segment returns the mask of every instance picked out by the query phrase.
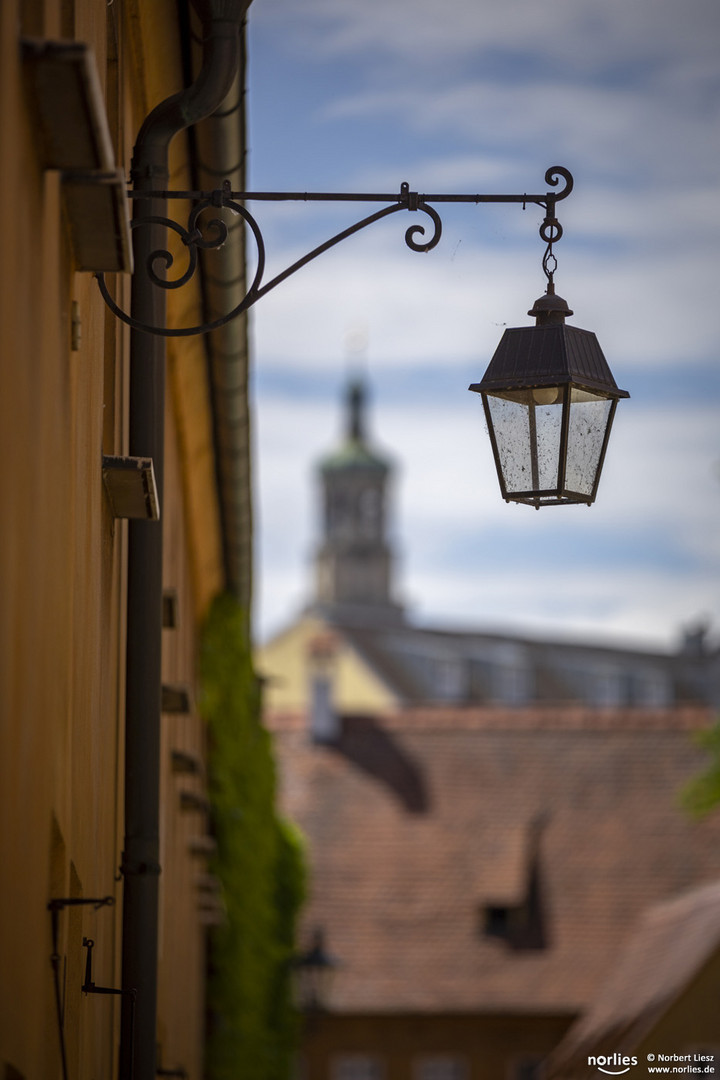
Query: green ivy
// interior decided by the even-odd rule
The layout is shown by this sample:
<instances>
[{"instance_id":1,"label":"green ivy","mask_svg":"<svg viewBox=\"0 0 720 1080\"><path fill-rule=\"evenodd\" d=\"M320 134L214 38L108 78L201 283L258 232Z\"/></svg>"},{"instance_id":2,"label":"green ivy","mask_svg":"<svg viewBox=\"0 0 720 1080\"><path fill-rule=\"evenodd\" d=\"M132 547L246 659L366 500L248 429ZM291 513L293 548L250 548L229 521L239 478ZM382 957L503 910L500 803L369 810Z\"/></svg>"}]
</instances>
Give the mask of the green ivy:
<instances>
[{"instance_id":1,"label":"green ivy","mask_svg":"<svg viewBox=\"0 0 720 1080\"><path fill-rule=\"evenodd\" d=\"M720 721L717 721L712 727L696 735L696 741L708 754L710 759L706 769L687 784L682 793L682 803L686 810L699 818L720 807Z\"/></svg>"},{"instance_id":2,"label":"green ivy","mask_svg":"<svg viewBox=\"0 0 720 1080\"><path fill-rule=\"evenodd\" d=\"M293 1006L290 983L296 919L305 891L305 866L300 836L275 810L276 781L270 734L261 725L261 694L253 667L245 612L230 595L222 595L214 602L204 631L201 660L202 711L208 725L209 789L217 851L212 870L222 882L227 918L211 935L208 995L209 1018L206 1071L211 1080L288 1080L300 1030L299 1016Z\"/></svg>"}]
</instances>

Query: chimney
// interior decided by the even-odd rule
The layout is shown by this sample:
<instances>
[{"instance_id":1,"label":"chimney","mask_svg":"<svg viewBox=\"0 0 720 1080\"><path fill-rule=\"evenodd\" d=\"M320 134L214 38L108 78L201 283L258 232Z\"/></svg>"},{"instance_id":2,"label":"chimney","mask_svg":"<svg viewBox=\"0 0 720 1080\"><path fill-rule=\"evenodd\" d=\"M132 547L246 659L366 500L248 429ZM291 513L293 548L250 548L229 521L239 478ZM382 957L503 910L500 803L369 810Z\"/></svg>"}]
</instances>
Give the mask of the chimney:
<instances>
[{"instance_id":1,"label":"chimney","mask_svg":"<svg viewBox=\"0 0 720 1080\"><path fill-rule=\"evenodd\" d=\"M336 636L327 630L311 638L308 649L309 686L309 733L311 741L316 744L328 744L336 741L340 733L340 721L333 704L333 686L338 643Z\"/></svg>"}]
</instances>

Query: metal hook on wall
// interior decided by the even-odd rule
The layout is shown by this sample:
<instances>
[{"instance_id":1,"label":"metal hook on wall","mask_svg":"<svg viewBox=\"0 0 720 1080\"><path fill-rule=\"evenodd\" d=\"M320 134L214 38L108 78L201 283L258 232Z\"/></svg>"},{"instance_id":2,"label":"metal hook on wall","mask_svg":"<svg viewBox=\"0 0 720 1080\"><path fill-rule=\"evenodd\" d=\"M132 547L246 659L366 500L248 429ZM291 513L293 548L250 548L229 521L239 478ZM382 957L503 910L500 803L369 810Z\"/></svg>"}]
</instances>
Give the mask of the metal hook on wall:
<instances>
[{"instance_id":1,"label":"metal hook on wall","mask_svg":"<svg viewBox=\"0 0 720 1080\"><path fill-rule=\"evenodd\" d=\"M96 910L106 906L113 906L115 901L113 896L109 895L101 898L84 898L72 897L54 898L49 901L47 906L51 915L52 937L52 951L50 959L53 973L57 1019L63 1080L68 1080L68 1072L64 1030L64 1022L65 1002L61 985L60 970L61 957L59 951L59 912L67 907L84 906L91 906Z\"/></svg>"}]
</instances>

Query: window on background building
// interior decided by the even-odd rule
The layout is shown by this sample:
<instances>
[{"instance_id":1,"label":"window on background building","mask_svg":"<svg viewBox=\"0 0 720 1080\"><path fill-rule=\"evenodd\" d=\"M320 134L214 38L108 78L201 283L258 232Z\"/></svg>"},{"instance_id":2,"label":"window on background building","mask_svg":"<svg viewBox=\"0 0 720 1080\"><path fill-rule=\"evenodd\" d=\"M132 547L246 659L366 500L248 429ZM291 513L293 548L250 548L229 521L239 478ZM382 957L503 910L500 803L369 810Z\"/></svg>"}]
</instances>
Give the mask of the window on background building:
<instances>
[{"instance_id":1,"label":"window on background building","mask_svg":"<svg viewBox=\"0 0 720 1080\"><path fill-rule=\"evenodd\" d=\"M465 667L461 659L454 658L438 660L435 665L435 674L434 681L436 696L443 701L458 701L463 699L467 692L467 681Z\"/></svg>"},{"instance_id":2,"label":"window on background building","mask_svg":"<svg viewBox=\"0 0 720 1080\"><path fill-rule=\"evenodd\" d=\"M508 1080L539 1080L543 1060L543 1056L539 1055L526 1055L512 1060L508 1072Z\"/></svg>"},{"instance_id":3,"label":"window on background building","mask_svg":"<svg viewBox=\"0 0 720 1080\"><path fill-rule=\"evenodd\" d=\"M532 696L532 685L531 674L527 667L519 664L504 664L497 667L495 671L494 684L494 696L499 703L510 706L519 706L527 704Z\"/></svg>"},{"instance_id":4,"label":"window on background building","mask_svg":"<svg viewBox=\"0 0 720 1080\"><path fill-rule=\"evenodd\" d=\"M515 907L499 905L488 905L483 908L483 923L481 930L487 937L496 937L507 941L511 937L513 922L517 912L522 910Z\"/></svg>"},{"instance_id":5,"label":"window on background building","mask_svg":"<svg viewBox=\"0 0 720 1080\"><path fill-rule=\"evenodd\" d=\"M480 906L479 915L479 931L484 937L496 938L505 942L508 947L517 950L527 950L542 949L548 946L545 915L541 894L539 861L537 855L530 864L526 893L520 902L512 904L485 904Z\"/></svg>"},{"instance_id":6,"label":"window on background building","mask_svg":"<svg viewBox=\"0 0 720 1080\"><path fill-rule=\"evenodd\" d=\"M590 660L574 659L569 661L563 660L553 664L556 673L566 685L571 695L587 705L594 707L620 707L628 703L624 699L627 689L620 671L610 663Z\"/></svg>"},{"instance_id":7,"label":"window on background building","mask_svg":"<svg viewBox=\"0 0 720 1080\"><path fill-rule=\"evenodd\" d=\"M598 707L615 708L625 706L623 680L620 672L612 667L600 666L589 673L588 686L590 704Z\"/></svg>"},{"instance_id":8,"label":"window on background building","mask_svg":"<svg viewBox=\"0 0 720 1080\"><path fill-rule=\"evenodd\" d=\"M633 688L633 704L648 707L665 707L673 704L673 698L672 687L666 675L662 671L649 670L636 673Z\"/></svg>"},{"instance_id":9,"label":"window on background building","mask_svg":"<svg viewBox=\"0 0 720 1080\"><path fill-rule=\"evenodd\" d=\"M519 706L528 703L534 693L532 669L528 652L518 644L508 642L497 644L485 658L489 662L490 674L489 692L492 701L500 705Z\"/></svg>"},{"instance_id":10,"label":"window on background building","mask_svg":"<svg viewBox=\"0 0 720 1080\"><path fill-rule=\"evenodd\" d=\"M467 1062L460 1058L451 1055L421 1056L414 1061L413 1066L412 1080L468 1080L469 1072Z\"/></svg>"},{"instance_id":11,"label":"window on background building","mask_svg":"<svg viewBox=\"0 0 720 1080\"><path fill-rule=\"evenodd\" d=\"M292 1070L292 1080L309 1080L308 1064L306 1058L301 1054L297 1054L294 1059Z\"/></svg>"},{"instance_id":12,"label":"window on background building","mask_svg":"<svg viewBox=\"0 0 720 1080\"><path fill-rule=\"evenodd\" d=\"M384 1080L385 1074L384 1065L380 1059L373 1056L358 1054L349 1054L333 1057L331 1064L331 1080Z\"/></svg>"}]
</instances>

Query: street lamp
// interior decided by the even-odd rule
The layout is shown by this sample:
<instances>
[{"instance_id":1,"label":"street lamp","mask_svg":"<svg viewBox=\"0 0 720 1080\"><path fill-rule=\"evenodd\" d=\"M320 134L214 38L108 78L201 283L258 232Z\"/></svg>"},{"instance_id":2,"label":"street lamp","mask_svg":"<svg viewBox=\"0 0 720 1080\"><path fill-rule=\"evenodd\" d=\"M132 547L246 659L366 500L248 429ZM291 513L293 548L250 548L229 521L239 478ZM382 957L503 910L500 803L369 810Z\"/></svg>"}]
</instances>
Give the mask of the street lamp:
<instances>
[{"instance_id":1,"label":"street lamp","mask_svg":"<svg viewBox=\"0 0 720 1080\"><path fill-rule=\"evenodd\" d=\"M547 293L537 300L528 314L535 316L536 326L507 329L481 381L470 385L470 390L481 394L503 499L540 507L572 503L590 504L594 501L618 399L630 396L617 386L594 333L565 324L565 318L573 314L563 297L556 296L551 272L546 270L548 281Z\"/></svg>"},{"instance_id":2,"label":"street lamp","mask_svg":"<svg viewBox=\"0 0 720 1080\"><path fill-rule=\"evenodd\" d=\"M442 222L432 203L495 203L536 204L546 211L539 233L547 245L542 264L548 281L547 291L529 313L536 316L536 327L507 329L482 381L469 387L482 395L503 498L536 506L594 502L617 400L630 395L618 388L593 333L565 325L565 317L572 314L564 300L554 294L553 275L556 263L552 248L564 233L556 217L556 204L571 193L574 179L566 168L553 165L545 174L546 183L556 189L540 194L419 194L403 183L396 194L361 194L274 192L232 192L229 181L213 192L192 191L140 190L129 194L144 200L143 207L157 205L158 213L142 213L131 221L131 229L165 227L188 257L185 270L172 280L168 275L175 256L163 248L149 251L134 273L146 275L137 292L178 289L189 281L198 266L200 253L222 247L230 237L229 214L244 219L257 247L256 269L250 287L232 310L205 323L187 327L169 327L148 322L122 310L108 290L103 273L96 274L103 297L115 315L135 330L167 338L207 333L227 324L310 261L360 230L399 211L420 212L433 224L428 237L422 224L414 224L405 231L406 244L415 252L430 252L441 240ZM269 281L264 283L265 249L261 228L246 206L253 201L358 202L388 204L314 248ZM173 199L191 200L192 206L186 227L159 212Z\"/></svg>"},{"instance_id":3,"label":"street lamp","mask_svg":"<svg viewBox=\"0 0 720 1080\"><path fill-rule=\"evenodd\" d=\"M335 969L339 966L339 961L326 950L324 930L319 927L315 929L309 950L295 959L294 964L297 974L299 1003L302 1011L308 1014L315 1014L326 1011L330 988Z\"/></svg>"}]
</instances>

